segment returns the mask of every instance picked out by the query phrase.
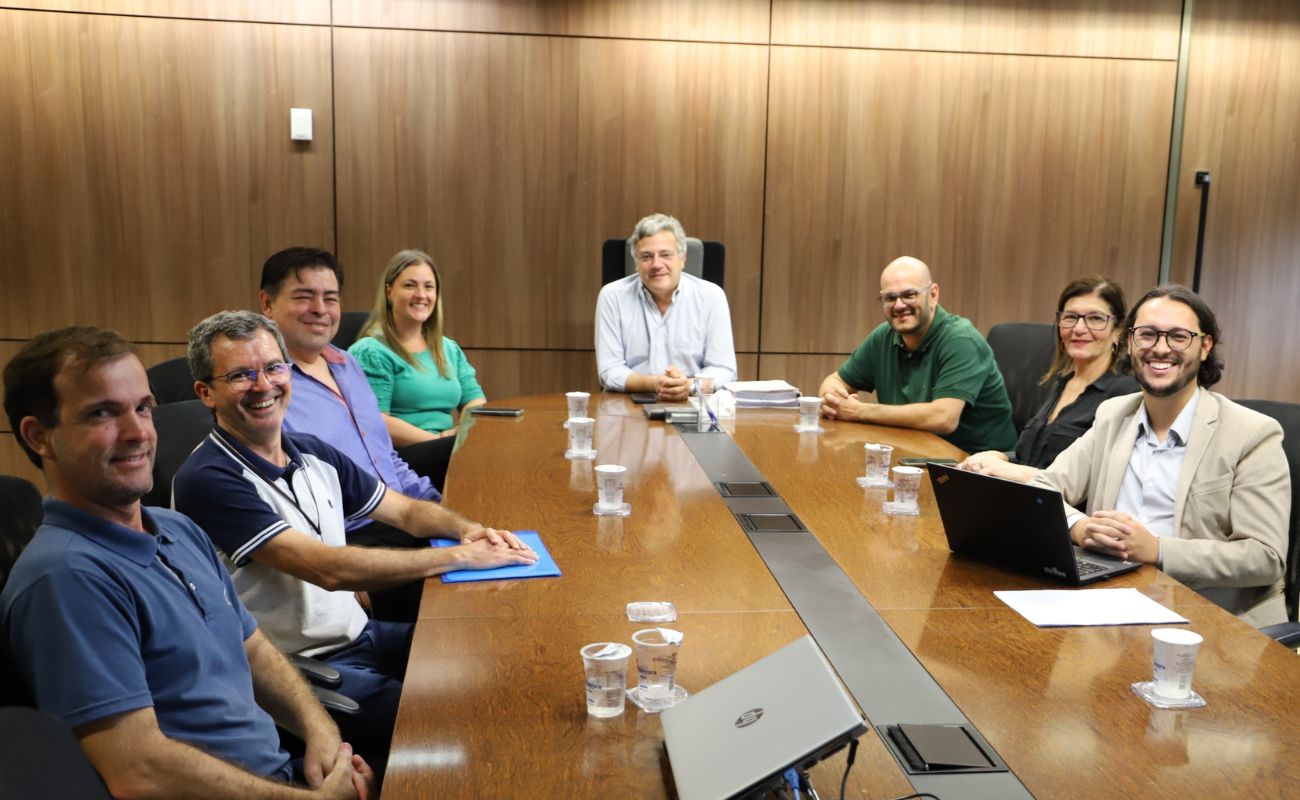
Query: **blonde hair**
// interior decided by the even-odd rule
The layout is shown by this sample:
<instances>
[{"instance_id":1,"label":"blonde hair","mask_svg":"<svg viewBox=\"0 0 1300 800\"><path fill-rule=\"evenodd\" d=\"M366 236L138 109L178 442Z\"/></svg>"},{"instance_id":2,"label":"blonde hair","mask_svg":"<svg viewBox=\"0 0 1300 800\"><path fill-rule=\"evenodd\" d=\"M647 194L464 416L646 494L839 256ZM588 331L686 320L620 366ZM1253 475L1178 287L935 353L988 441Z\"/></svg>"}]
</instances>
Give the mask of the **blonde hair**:
<instances>
[{"instance_id":1,"label":"blonde hair","mask_svg":"<svg viewBox=\"0 0 1300 800\"><path fill-rule=\"evenodd\" d=\"M439 272L431 256L422 251L410 249L398 252L389 260L382 273L374 304L363 328L363 334L377 338L406 362L419 369L425 369L401 343L393 319L391 302L388 297L388 291L403 271L412 265L423 264L429 266L434 275L436 296L433 312L422 325L422 334L440 375L449 376L443 346L443 297Z\"/></svg>"}]
</instances>

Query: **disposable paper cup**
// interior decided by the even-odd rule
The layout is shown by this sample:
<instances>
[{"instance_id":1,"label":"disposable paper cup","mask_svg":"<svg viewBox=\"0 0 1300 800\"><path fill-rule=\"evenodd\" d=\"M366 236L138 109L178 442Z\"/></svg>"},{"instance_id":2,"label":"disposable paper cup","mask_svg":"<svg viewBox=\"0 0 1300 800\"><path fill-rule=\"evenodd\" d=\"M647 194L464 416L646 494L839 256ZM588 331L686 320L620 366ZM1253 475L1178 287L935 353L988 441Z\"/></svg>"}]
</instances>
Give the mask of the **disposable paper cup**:
<instances>
[{"instance_id":1,"label":"disposable paper cup","mask_svg":"<svg viewBox=\"0 0 1300 800\"><path fill-rule=\"evenodd\" d=\"M1154 644L1153 665L1154 692L1164 698L1179 700L1188 698L1191 693L1192 680L1196 657L1204 637L1194 632L1179 628L1158 628L1151 631Z\"/></svg>"}]
</instances>

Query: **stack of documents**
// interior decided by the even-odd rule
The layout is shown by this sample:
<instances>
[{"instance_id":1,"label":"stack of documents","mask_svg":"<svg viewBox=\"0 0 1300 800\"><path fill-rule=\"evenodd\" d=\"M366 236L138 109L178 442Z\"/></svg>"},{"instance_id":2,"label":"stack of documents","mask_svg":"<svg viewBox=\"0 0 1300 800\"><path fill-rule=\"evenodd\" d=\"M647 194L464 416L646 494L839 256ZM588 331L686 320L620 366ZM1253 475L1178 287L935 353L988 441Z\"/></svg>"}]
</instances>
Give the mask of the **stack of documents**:
<instances>
[{"instance_id":1,"label":"stack of documents","mask_svg":"<svg viewBox=\"0 0 1300 800\"><path fill-rule=\"evenodd\" d=\"M767 380L765 381L739 381L728 383L723 387L735 395L737 407L746 408L772 407L781 408L798 408L799 389L782 380Z\"/></svg>"}]
</instances>

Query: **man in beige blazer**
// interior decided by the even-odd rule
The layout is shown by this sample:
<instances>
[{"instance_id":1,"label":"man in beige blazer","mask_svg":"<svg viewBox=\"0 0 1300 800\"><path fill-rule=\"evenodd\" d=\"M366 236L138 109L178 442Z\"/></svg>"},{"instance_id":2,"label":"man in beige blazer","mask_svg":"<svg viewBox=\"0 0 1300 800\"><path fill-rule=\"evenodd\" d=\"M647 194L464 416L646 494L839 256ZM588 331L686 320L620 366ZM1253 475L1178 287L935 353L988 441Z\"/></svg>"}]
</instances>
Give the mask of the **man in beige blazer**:
<instances>
[{"instance_id":1,"label":"man in beige blazer","mask_svg":"<svg viewBox=\"0 0 1300 800\"><path fill-rule=\"evenodd\" d=\"M1288 541L1290 480L1279 423L1207 389L1221 377L1223 363L1216 351L1220 328L1205 300L1183 286L1169 285L1152 290L1131 309L1125 321L1125 356L1142 390L1140 394L1114 398L1100 405L1093 426L1033 481L1062 491L1072 538L1078 545L1123 558L1155 565L1249 623L1259 626L1285 621L1283 579ZM1071 507L1087 500L1087 514Z\"/></svg>"}]
</instances>

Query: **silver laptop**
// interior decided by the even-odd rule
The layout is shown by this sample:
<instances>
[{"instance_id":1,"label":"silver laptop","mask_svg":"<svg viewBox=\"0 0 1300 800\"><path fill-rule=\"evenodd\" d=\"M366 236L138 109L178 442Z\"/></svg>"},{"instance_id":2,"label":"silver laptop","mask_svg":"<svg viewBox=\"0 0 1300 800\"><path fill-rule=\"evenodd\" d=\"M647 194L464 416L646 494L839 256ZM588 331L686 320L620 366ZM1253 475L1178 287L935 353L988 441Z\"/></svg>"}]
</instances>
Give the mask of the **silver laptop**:
<instances>
[{"instance_id":1,"label":"silver laptop","mask_svg":"<svg viewBox=\"0 0 1300 800\"><path fill-rule=\"evenodd\" d=\"M680 800L719 800L748 797L779 784L782 773L791 767L805 769L848 744L868 730L865 722L811 637L807 635L721 680L661 714L663 734Z\"/></svg>"},{"instance_id":2,"label":"silver laptop","mask_svg":"<svg viewBox=\"0 0 1300 800\"><path fill-rule=\"evenodd\" d=\"M932 463L929 467L932 486L950 549L954 552L996 562L1029 573L1048 576L1070 585L1084 585L1138 569L1140 565L1082 549L1072 543L1066 523L1061 494L1054 490Z\"/></svg>"}]
</instances>

